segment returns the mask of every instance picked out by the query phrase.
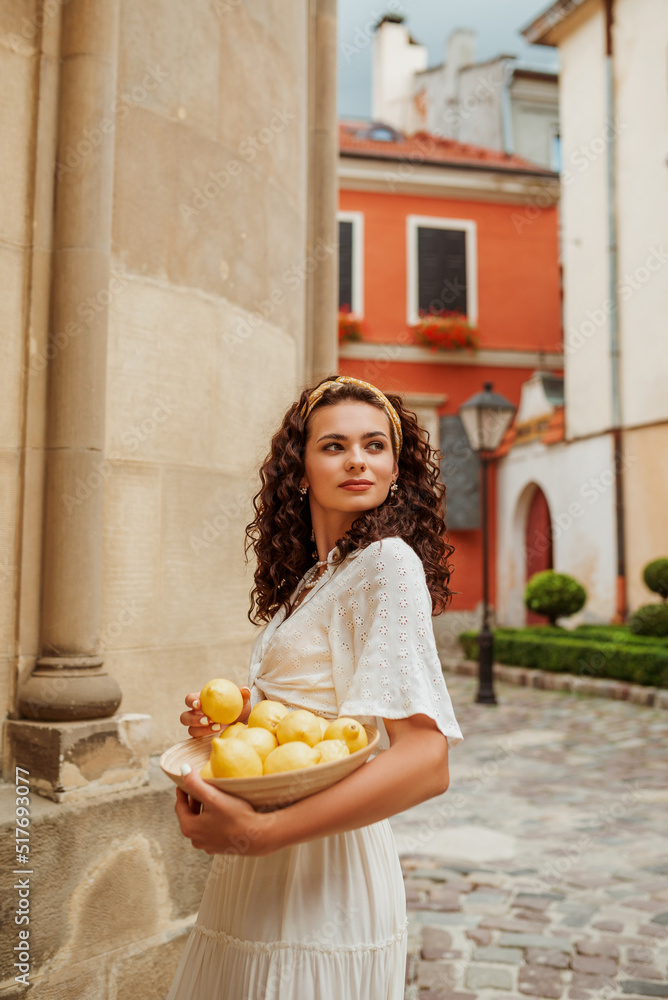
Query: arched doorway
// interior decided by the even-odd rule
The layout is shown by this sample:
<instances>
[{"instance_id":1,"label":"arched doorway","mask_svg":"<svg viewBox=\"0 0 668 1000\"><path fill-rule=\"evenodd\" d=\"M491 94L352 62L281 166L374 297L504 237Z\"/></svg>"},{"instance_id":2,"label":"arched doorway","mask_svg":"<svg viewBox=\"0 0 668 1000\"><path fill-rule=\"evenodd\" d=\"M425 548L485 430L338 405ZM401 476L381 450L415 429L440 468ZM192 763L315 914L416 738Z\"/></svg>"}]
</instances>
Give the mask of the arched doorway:
<instances>
[{"instance_id":1,"label":"arched doorway","mask_svg":"<svg viewBox=\"0 0 668 1000\"><path fill-rule=\"evenodd\" d=\"M525 531L525 583L537 572L553 568L553 553L551 520L549 508L545 495L539 486L535 486L528 510ZM544 624L549 623L547 617L526 609L526 624Z\"/></svg>"}]
</instances>

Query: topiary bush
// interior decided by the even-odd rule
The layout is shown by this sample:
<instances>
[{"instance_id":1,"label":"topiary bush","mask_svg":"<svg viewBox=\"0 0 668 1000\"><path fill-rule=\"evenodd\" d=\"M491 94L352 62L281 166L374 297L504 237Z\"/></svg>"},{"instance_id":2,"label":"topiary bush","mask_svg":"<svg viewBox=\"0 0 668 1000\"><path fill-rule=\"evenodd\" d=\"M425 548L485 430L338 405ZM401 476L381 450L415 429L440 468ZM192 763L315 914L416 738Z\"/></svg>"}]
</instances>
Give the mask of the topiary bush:
<instances>
[{"instance_id":1,"label":"topiary bush","mask_svg":"<svg viewBox=\"0 0 668 1000\"><path fill-rule=\"evenodd\" d=\"M563 629L564 635L557 638L553 635L538 634L534 628L516 629L497 628L494 632L494 654L496 662L554 672L569 673L586 677L601 677L664 688L668 687L668 648L657 642L645 645L637 643L598 642L579 638ZM478 632L461 632L459 639L467 659L478 660Z\"/></svg>"},{"instance_id":2,"label":"topiary bush","mask_svg":"<svg viewBox=\"0 0 668 1000\"><path fill-rule=\"evenodd\" d=\"M524 594L524 601L527 608L537 613L547 615L552 626L556 625L557 618L570 616L580 610L585 604L587 595L585 589L572 577L566 574L557 573L553 570L547 570L535 573L527 583Z\"/></svg>"},{"instance_id":3,"label":"topiary bush","mask_svg":"<svg viewBox=\"0 0 668 1000\"><path fill-rule=\"evenodd\" d=\"M643 579L648 588L652 591L660 595L664 601L668 598L668 558L660 558L650 562L644 567L643 574Z\"/></svg>"},{"instance_id":4,"label":"topiary bush","mask_svg":"<svg viewBox=\"0 0 668 1000\"><path fill-rule=\"evenodd\" d=\"M645 605L639 608L630 618L629 625L632 632L639 636L668 637L668 604L664 602Z\"/></svg>"}]
</instances>

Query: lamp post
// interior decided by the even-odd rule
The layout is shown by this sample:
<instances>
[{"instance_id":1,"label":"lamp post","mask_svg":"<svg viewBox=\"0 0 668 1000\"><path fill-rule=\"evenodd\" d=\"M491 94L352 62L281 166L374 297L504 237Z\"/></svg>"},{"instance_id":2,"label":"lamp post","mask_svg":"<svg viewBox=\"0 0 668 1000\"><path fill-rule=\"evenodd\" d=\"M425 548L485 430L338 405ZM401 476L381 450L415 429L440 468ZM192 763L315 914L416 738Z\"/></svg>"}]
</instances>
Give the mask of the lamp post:
<instances>
[{"instance_id":1,"label":"lamp post","mask_svg":"<svg viewBox=\"0 0 668 1000\"><path fill-rule=\"evenodd\" d=\"M482 393L477 393L460 406L459 414L472 450L478 454L481 462L482 535L483 585L483 619L479 639L479 684L476 702L483 704L496 704L493 680L493 635L489 627L488 608L488 573L489 569L488 536L488 468L492 453L497 449L514 416L515 408L505 397L492 391L492 382L484 382Z\"/></svg>"}]
</instances>

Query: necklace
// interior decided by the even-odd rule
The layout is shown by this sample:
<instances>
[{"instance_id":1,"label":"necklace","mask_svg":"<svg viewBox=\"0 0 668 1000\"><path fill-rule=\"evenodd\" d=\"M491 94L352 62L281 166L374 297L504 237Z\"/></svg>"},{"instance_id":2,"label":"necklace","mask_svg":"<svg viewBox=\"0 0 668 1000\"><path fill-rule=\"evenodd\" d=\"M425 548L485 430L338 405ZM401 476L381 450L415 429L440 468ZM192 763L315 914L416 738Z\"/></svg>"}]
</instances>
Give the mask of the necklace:
<instances>
[{"instance_id":1,"label":"necklace","mask_svg":"<svg viewBox=\"0 0 668 1000\"><path fill-rule=\"evenodd\" d=\"M302 589L309 589L313 587L321 577L323 575L319 572L323 566L327 566L328 564L327 559L322 561L318 561L311 570L312 578L305 580Z\"/></svg>"}]
</instances>

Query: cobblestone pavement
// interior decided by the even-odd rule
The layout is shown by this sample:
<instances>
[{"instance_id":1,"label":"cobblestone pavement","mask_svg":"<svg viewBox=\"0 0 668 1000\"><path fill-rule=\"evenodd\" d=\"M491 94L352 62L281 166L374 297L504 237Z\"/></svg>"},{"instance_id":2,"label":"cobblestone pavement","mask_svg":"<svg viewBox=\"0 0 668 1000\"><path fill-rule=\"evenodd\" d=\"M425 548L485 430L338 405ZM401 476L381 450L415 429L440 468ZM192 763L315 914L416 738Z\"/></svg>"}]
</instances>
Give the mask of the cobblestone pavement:
<instances>
[{"instance_id":1,"label":"cobblestone pavement","mask_svg":"<svg viewBox=\"0 0 668 1000\"><path fill-rule=\"evenodd\" d=\"M498 707L475 705L475 681L447 674L447 682L465 739L451 754L451 783L448 793L391 819L404 871L410 921L406 1000L509 1000L530 997L571 1000L668 997L668 718L666 711L607 699L498 684Z\"/></svg>"}]
</instances>

